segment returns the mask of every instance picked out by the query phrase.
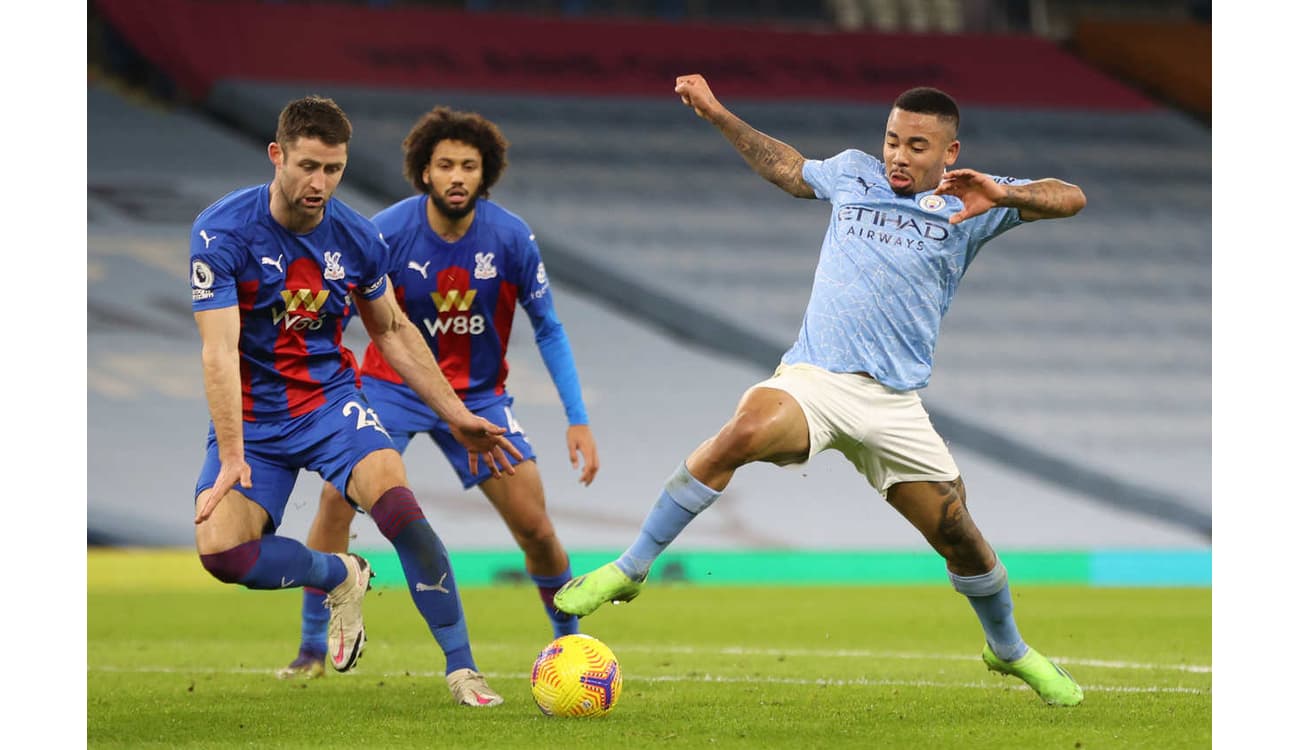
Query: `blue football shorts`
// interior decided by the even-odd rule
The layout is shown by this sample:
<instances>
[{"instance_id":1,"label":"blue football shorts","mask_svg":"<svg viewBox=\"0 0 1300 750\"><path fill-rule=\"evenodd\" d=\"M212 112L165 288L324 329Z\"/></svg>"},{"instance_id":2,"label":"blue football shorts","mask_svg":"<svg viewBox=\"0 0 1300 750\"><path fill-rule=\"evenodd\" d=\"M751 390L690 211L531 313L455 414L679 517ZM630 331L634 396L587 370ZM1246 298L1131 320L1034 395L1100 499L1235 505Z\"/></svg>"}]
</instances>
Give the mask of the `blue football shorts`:
<instances>
[{"instance_id":1,"label":"blue football shorts","mask_svg":"<svg viewBox=\"0 0 1300 750\"><path fill-rule=\"evenodd\" d=\"M345 489L352 470L364 457L378 450L397 448L363 392L350 388L342 391L325 405L299 417L263 422L244 422L245 459L251 469L252 488L244 488L236 484L234 489L258 504L270 514L273 530L281 524L287 503L301 468L313 471L337 487ZM205 458L196 486L195 496L214 485L220 469L219 453L214 428L210 423Z\"/></svg>"},{"instance_id":2,"label":"blue football shorts","mask_svg":"<svg viewBox=\"0 0 1300 750\"><path fill-rule=\"evenodd\" d=\"M388 430L397 449L404 453L411 440L418 434L427 433L438 446L459 477L463 487L467 489L474 487L492 476L490 467L481 455L477 473L470 473L467 449L455 440L448 426L406 386L363 375L361 388ZM535 460L535 453L525 433L512 414L513 399L507 392L486 401L466 403L471 412L507 429L507 437L520 452L525 460Z\"/></svg>"}]
</instances>

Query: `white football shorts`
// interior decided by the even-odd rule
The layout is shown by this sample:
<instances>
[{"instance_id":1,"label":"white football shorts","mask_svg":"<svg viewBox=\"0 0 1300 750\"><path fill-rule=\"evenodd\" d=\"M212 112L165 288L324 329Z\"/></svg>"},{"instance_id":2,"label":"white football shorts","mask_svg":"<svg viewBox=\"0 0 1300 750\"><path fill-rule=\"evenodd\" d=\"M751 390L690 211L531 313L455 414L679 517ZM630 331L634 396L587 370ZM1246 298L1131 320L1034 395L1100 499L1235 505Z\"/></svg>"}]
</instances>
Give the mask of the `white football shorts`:
<instances>
[{"instance_id":1,"label":"white football shorts","mask_svg":"<svg viewBox=\"0 0 1300 750\"><path fill-rule=\"evenodd\" d=\"M842 453L883 496L894 483L910 481L951 481L959 477L959 471L945 443L934 428L917 392L893 390L862 373L834 373L810 364L800 363L791 365L781 364L772 377L753 386L777 389L790 394L802 408L809 427L810 450L807 458L794 464L798 466L823 450L834 449Z\"/></svg>"}]
</instances>

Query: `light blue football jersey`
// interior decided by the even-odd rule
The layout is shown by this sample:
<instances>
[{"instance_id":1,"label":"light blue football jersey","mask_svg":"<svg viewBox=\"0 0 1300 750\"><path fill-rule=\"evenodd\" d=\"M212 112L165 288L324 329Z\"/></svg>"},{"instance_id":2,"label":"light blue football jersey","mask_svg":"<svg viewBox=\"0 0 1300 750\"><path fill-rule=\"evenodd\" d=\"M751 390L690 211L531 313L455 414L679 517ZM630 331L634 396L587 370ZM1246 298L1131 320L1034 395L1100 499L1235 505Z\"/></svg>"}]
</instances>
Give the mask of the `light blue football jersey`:
<instances>
[{"instance_id":1,"label":"light blue football jersey","mask_svg":"<svg viewBox=\"0 0 1300 750\"><path fill-rule=\"evenodd\" d=\"M802 175L819 198L832 203L831 220L822 245L810 298L797 339L781 360L786 364L809 363L833 372L866 372L888 387L902 391L920 389L929 382L941 318L947 312L962 277L984 243L1022 222L1018 209L997 208L953 226L947 220L963 206L957 197L935 195L932 191L901 197L890 188L883 162L859 150L847 150L827 160L806 160ZM998 182L1023 185L1027 181L996 176Z\"/></svg>"}]
</instances>

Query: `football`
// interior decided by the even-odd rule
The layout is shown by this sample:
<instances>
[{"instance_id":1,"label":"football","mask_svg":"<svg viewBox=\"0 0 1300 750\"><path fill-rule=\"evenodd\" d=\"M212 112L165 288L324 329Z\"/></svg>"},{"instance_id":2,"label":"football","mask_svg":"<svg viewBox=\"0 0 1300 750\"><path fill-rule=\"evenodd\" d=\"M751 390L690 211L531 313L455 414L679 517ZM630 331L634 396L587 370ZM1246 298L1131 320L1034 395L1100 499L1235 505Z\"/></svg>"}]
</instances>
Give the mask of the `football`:
<instances>
[{"instance_id":1,"label":"football","mask_svg":"<svg viewBox=\"0 0 1300 750\"><path fill-rule=\"evenodd\" d=\"M563 636L554 640L543 649L535 660L531 675L531 692L540 710L548 716L577 717L604 716L613 709L621 695L622 673L614 653L601 641L591 636L576 634Z\"/></svg>"}]
</instances>

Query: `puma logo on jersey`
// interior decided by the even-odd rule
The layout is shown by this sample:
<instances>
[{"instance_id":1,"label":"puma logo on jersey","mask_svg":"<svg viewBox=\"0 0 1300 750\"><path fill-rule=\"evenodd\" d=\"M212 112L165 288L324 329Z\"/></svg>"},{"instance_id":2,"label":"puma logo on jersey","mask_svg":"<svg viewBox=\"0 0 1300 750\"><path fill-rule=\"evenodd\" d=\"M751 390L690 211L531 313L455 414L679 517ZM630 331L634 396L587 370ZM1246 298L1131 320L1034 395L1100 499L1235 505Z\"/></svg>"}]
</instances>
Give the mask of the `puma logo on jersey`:
<instances>
[{"instance_id":1,"label":"puma logo on jersey","mask_svg":"<svg viewBox=\"0 0 1300 750\"><path fill-rule=\"evenodd\" d=\"M199 234L201 238L205 241L205 249L209 248L211 242L218 238L215 236L208 236L205 230L201 230Z\"/></svg>"},{"instance_id":2,"label":"puma logo on jersey","mask_svg":"<svg viewBox=\"0 0 1300 750\"><path fill-rule=\"evenodd\" d=\"M432 261L427 261L422 266L414 261L408 261L408 268L420 272L423 278L427 280L427 274L428 268Z\"/></svg>"},{"instance_id":3,"label":"puma logo on jersey","mask_svg":"<svg viewBox=\"0 0 1300 750\"><path fill-rule=\"evenodd\" d=\"M261 264L275 267L280 273L284 273L282 266L283 254L280 254L278 258L274 260L268 257L264 256L261 257Z\"/></svg>"}]
</instances>

